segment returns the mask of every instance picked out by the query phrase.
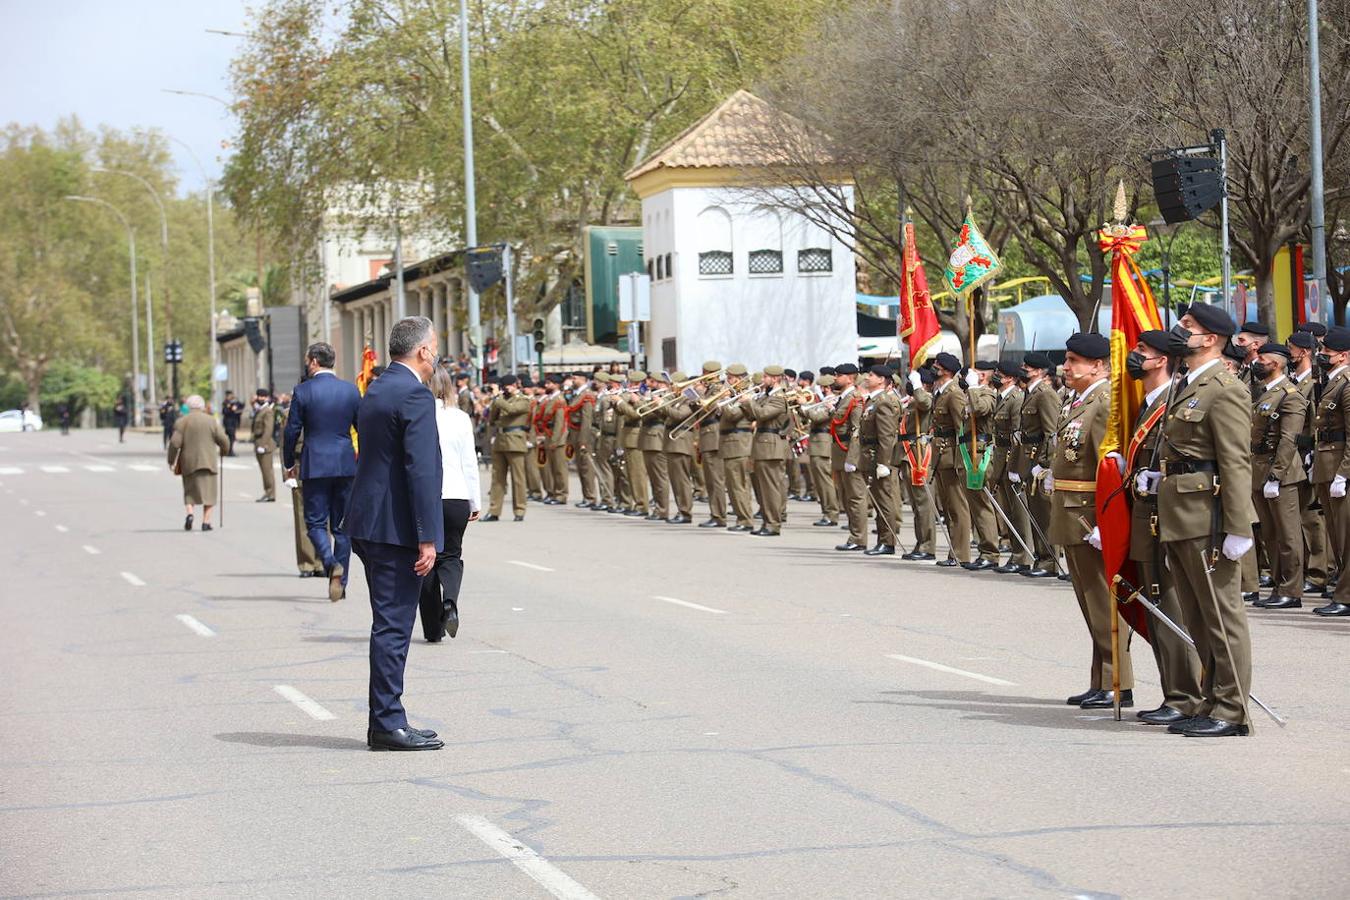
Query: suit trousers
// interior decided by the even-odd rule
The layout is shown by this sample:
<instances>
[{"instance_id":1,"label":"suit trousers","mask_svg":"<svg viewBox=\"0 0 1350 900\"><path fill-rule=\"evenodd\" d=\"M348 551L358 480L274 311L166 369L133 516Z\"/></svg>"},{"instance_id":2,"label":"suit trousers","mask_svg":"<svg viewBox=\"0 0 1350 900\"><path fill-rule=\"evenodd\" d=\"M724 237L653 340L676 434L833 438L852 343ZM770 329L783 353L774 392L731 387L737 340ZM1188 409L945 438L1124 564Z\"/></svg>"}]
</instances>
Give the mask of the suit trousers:
<instances>
[{"instance_id":1,"label":"suit trousers","mask_svg":"<svg viewBox=\"0 0 1350 900\"><path fill-rule=\"evenodd\" d=\"M1312 508L1317 493L1311 482L1305 481L1299 485L1299 503L1301 511L1304 554L1304 571L1306 580L1320 589L1327 583L1328 567L1326 533L1323 510Z\"/></svg>"},{"instance_id":2,"label":"suit trousers","mask_svg":"<svg viewBox=\"0 0 1350 900\"><path fill-rule=\"evenodd\" d=\"M1067 566L1083 617L1088 628L1092 644L1090 687L1095 690L1111 690L1113 685L1112 664L1112 616L1119 616L1105 578L1102 554L1085 541L1065 548ZM1130 628L1122 620L1119 624L1119 679L1121 690L1133 689L1133 675L1129 647Z\"/></svg>"},{"instance_id":3,"label":"suit trousers","mask_svg":"<svg viewBox=\"0 0 1350 900\"><path fill-rule=\"evenodd\" d=\"M492 453L491 482L489 497L489 515L500 516L502 508L509 474L511 486L513 513L518 516L524 516L526 508L527 478L526 452L520 451L503 451L494 449Z\"/></svg>"},{"instance_id":4,"label":"suit trousers","mask_svg":"<svg viewBox=\"0 0 1350 900\"><path fill-rule=\"evenodd\" d=\"M442 507L445 542L444 550L437 553L435 565L430 573L422 579L419 597L420 612L424 636L429 641L438 640L444 636L446 622L451 612L458 612L457 606L463 575L462 540L470 515L469 501L462 499L442 499Z\"/></svg>"},{"instance_id":5,"label":"suit trousers","mask_svg":"<svg viewBox=\"0 0 1350 900\"><path fill-rule=\"evenodd\" d=\"M1303 537L1301 525L1300 494L1295 485L1284 486L1276 498L1268 499L1264 497L1264 484L1254 484L1253 499L1261 526L1260 538L1265 544L1276 595L1302 598L1304 584Z\"/></svg>"},{"instance_id":6,"label":"suit trousers","mask_svg":"<svg viewBox=\"0 0 1350 900\"><path fill-rule=\"evenodd\" d=\"M625 450L626 471L629 489L633 498L632 509L648 514L650 508L646 457L646 452L639 448Z\"/></svg>"},{"instance_id":7,"label":"suit trousers","mask_svg":"<svg viewBox=\"0 0 1350 900\"><path fill-rule=\"evenodd\" d=\"M650 488L652 504L651 513L666 519L669 515L669 501L670 490L666 454L660 451L644 451L644 462L646 473Z\"/></svg>"},{"instance_id":8,"label":"suit trousers","mask_svg":"<svg viewBox=\"0 0 1350 900\"><path fill-rule=\"evenodd\" d=\"M968 491L965 485L965 474L956 468L941 468L937 470L938 489L941 495L942 503L945 513L951 554L960 562L971 562L970 536L971 532L971 510L967 500Z\"/></svg>"},{"instance_id":9,"label":"suit trousers","mask_svg":"<svg viewBox=\"0 0 1350 900\"><path fill-rule=\"evenodd\" d=\"M676 453L665 453L667 472L671 491L677 512L682 516L692 516L693 494L693 484L691 472L692 460L691 455Z\"/></svg>"},{"instance_id":10,"label":"suit trousers","mask_svg":"<svg viewBox=\"0 0 1350 900\"><path fill-rule=\"evenodd\" d=\"M735 516L737 525L751 527L753 522L751 500L749 459L745 457L724 458L724 465L728 495L732 512Z\"/></svg>"},{"instance_id":11,"label":"suit trousers","mask_svg":"<svg viewBox=\"0 0 1350 900\"><path fill-rule=\"evenodd\" d=\"M1240 564L1220 554L1212 573L1206 574L1211 545L1209 537L1164 543L1167 564L1172 574L1186 629L1195 642L1203 674L1201 713L1228 722L1250 724L1247 713L1251 676L1251 655L1248 622L1240 591Z\"/></svg>"},{"instance_id":12,"label":"suit trousers","mask_svg":"<svg viewBox=\"0 0 1350 900\"><path fill-rule=\"evenodd\" d=\"M1195 650L1155 618L1149 618L1150 644L1159 673L1165 704L1189 716L1196 715L1202 706L1201 675L1199 657ZM1146 592L1162 613L1178 625L1185 628L1184 618L1169 571L1164 567L1159 574L1151 562L1135 561L1142 583L1139 587Z\"/></svg>"},{"instance_id":13,"label":"suit trousers","mask_svg":"<svg viewBox=\"0 0 1350 900\"><path fill-rule=\"evenodd\" d=\"M276 495L275 484L275 455L273 451L259 452L255 451L255 455L260 468L264 493L263 496L274 500Z\"/></svg>"},{"instance_id":14,"label":"suit trousers","mask_svg":"<svg viewBox=\"0 0 1350 900\"><path fill-rule=\"evenodd\" d=\"M353 477L335 477L331 478L310 478L305 481L303 490L306 528L311 542L326 571L336 563L343 567L342 582L344 586L348 583L350 571L351 542L343 528Z\"/></svg>"},{"instance_id":15,"label":"suit trousers","mask_svg":"<svg viewBox=\"0 0 1350 900\"><path fill-rule=\"evenodd\" d=\"M369 725L374 730L388 732L407 726L407 717L401 701L408 648L418 608L422 578L412 570L418 554L416 548L359 540L353 542L355 551L363 564L370 595L372 622L369 650Z\"/></svg>"},{"instance_id":16,"label":"suit trousers","mask_svg":"<svg viewBox=\"0 0 1350 900\"><path fill-rule=\"evenodd\" d=\"M783 522L783 510L785 506L787 484L786 461L782 459L756 459L754 463L753 476L761 498L764 528L773 533L780 533Z\"/></svg>"},{"instance_id":17,"label":"suit trousers","mask_svg":"<svg viewBox=\"0 0 1350 900\"><path fill-rule=\"evenodd\" d=\"M813 456L808 459L812 489L820 505L822 517L833 523L837 523L840 512L839 503L832 475L829 456Z\"/></svg>"},{"instance_id":18,"label":"suit trousers","mask_svg":"<svg viewBox=\"0 0 1350 900\"><path fill-rule=\"evenodd\" d=\"M719 451L713 450L702 452L702 467L705 483L705 491L708 502L711 520L726 525L727 513L727 491L725 465Z\"/></svg>"},{"instance_id":19,"label":"suit trousers","mask_svg":"<svg viewBox=\"0 0 1350 900\"><path fill-rule=\"evenodd\" d=\"M569 472L565 445L559 445L548 449L548 467L550 471L551 487L549 497L564 503L568 500L570 491Z\"/></svg>"},{"instance_id":20,"label":"suit trousers","mask_svg":"<svg viewBox=\"0 0 1350 900\"><path fill-rule=\"evenodd\" d=\"M857 471L851 472L841 470L836 472L836 483L848 524L849 533L848 542L863 546L868 545L868 518L869 504L865 481L862 473Z\"/></svg>"},{"instance_id":21,"label":"suit trousers","mask_svg":"<svg viewBox=\"0 0 1350 900\"><path fill-rule=\"evenodd\" d=\"M297 565L299 572L322 572L323 565L307 533L304 512L303 489L298 486L291 489L291 492Z\"/></svg>"}]
</instances>

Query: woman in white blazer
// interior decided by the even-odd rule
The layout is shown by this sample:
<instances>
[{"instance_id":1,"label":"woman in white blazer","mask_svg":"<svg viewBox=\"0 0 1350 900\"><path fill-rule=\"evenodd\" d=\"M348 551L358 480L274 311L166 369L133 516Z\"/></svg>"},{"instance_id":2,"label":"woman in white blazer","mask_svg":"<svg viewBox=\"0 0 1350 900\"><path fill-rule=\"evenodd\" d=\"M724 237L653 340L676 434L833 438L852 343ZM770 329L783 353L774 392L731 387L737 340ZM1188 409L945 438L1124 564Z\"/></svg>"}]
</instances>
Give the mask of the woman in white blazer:
<instances>
[{"instance_id":1,"label":"woman in white blazer","mask_svg":"<svg viewBox=\"0 0 1350 900\"><path fill-rule=\"evenodd\" d=\"M424 636L428 642L440 642L445 634L455 638L458 628L458 600L463 575L462 540L467 524L478 519L480 511L480 488L478 464L472 419L456 406L457 396L452 378L443 368L438 367L432 375L430 387L437 400L436 416L443 470L442 501L445 539L444 550L438 553L435 565L422 582L420 606Z\"/></svg>"}]
</instances>

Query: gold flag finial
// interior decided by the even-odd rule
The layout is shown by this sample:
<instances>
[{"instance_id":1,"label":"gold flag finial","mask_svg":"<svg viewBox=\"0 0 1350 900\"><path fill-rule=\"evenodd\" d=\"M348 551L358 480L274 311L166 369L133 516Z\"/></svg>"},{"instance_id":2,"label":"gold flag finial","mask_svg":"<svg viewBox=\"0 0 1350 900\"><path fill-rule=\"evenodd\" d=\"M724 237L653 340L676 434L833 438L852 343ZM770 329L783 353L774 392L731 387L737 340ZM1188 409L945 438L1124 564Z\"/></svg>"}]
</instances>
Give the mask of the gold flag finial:
<instances>
[{"instance_id":1,"label":"gold flag finial","mask_svg":"<svg viewBox=\"0 0 1350 900\"><path fill-rule=\"evenodd\" d=\"M1119 179L1114 204L1114 218L1117 223L1124 224L1128 209L1127 204L1126 191L1123 179Z\"/></svg>"},{"instance_id":2,"label":"gold flag finial","mask_svg":"<svg viewBox=\"0 0 1350 900\"><path fill-rule=\"evenodd\" d=\"M966 215L970 215L973 210L973 197L968 193L965 197L965 208L964 210Z\"/></svg>"}]
</instances>

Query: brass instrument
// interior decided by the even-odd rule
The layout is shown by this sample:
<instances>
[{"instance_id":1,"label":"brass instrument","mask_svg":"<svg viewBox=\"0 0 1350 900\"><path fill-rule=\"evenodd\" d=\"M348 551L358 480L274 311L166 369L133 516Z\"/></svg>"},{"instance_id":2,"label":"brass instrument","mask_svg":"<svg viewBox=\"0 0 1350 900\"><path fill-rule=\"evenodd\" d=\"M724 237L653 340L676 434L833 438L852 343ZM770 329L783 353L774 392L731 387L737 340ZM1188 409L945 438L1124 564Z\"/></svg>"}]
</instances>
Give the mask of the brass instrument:
<instances>
[{"instance_id":1,"label":"brass instrument","mask_svg":"<svg viewBox=\"0 0 1350 900\"><path fill-rule=\"evenodd\" d=\"M726 405L733 402L737 393L734 387L729 384L723 386L720 390L703 398L700 405L693 415L677 424L670 431L670 437L679 437L688 431L698 427L714 412Z\"/></svg>"},{"instance_id":2,"label":"brass instrument","mask_svg":"<svg viewBox=\"0 0 1350 900\"><path fill-rule=\"evenodd\" d=\"M670 383L669 388L662 388L655 391L651 397L638 408L638 414L642 416L650 415L663 409L680 399L686 398L697 403L698 397L691 393L694 385L720 378L723 373L719 372L707 373L697 377Z\"/></svg>"}]
</instances>

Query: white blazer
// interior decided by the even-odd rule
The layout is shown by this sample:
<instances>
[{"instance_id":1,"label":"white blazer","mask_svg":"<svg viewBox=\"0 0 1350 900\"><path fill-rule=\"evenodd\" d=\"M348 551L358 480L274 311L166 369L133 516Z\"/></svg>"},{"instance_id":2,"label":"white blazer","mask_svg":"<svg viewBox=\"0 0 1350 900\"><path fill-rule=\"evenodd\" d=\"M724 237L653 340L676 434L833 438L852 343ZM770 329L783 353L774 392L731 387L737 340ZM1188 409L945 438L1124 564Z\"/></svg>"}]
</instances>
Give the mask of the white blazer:
<instances>
[{"instance_id":1,"label":"white blazer","mask_svg":"<svg viewBox=\"0 0 1350 900\"><path fill-rule=\"evenodd\" d=\"M480 511L480 479L472 423L468 415L457 407L440 405L436 411L436 418L442 461L443 475L442 498L468 500L471 513Z\"/></svg>"}]
</instances>

